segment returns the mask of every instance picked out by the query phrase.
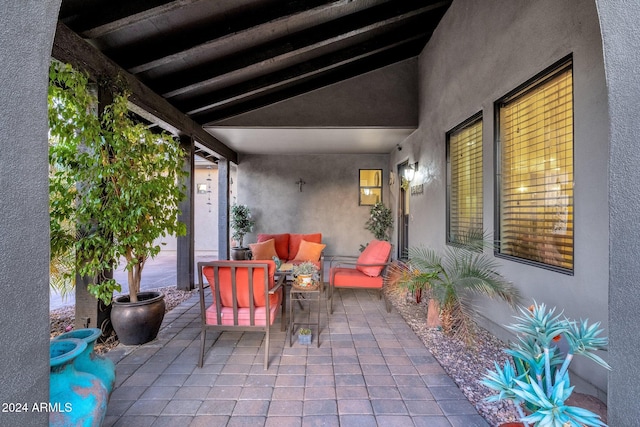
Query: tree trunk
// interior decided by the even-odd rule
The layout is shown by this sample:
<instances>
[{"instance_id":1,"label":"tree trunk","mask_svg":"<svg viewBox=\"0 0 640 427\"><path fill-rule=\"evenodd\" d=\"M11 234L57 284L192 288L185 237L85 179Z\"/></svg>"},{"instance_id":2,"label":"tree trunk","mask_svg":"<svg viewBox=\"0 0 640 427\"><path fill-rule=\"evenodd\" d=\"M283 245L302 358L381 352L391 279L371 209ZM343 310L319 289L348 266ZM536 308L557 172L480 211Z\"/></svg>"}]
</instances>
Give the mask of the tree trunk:
<instances>
[{"instance_id":1,"label":"tree trunk","mask_svg":"<svg viewBox=\"0 0 640 427\"><path fill-rule=\"evenodd\" d=\"M427 327L432 327L432 328L441 326L440 313L440 307L438 302L435 298L430 298L428 303L427 316Z\"/></svg>"}]
</instances>

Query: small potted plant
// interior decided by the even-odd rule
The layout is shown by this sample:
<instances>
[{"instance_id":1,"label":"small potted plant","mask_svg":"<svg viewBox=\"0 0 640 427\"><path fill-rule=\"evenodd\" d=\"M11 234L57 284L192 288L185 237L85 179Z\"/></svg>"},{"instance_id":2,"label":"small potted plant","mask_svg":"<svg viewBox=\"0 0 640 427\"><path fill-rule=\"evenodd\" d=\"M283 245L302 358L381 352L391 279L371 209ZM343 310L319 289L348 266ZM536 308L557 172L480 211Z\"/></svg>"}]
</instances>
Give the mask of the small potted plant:
<instances>
[{"instance_id":1,"label":"small potted plant","mask_svg":"<svg viewBox=\"0 0 640 427\"><path fill-rule=\"evenodd\" d=\"M311 345L312 333L311 329L307 328L300 328L298 331L298 340L299 344L306 345Z\"/></svg>"},{"instance_id":2,"label":"small potted plant","mask_svg":"<svg viewBox=\"0 0 640 427\"><path fill-rule=\"evenodd\" d=\"M255 222L251 217L250 209L246 205L238 204L232 204L231 211L230 226L233 230L232 238L237 242L237 246L231 248L231 258L234 260L243 260L247 258L246 254L249 249L243 245L243 239L246 234L252 231L255 224Z\"/></svg>"},{"instance_id":3,"label":"small potted plant","mask_svg":"<svg viewBox=\"0 0 640 427\"><path fill-rule=\"evenodd\" d=\"M514 317L519 322L508 327L518 335L518 341L510 343L510 348L504 351L512 357L515 367L508 362L502 367L496 362L494 371L488 371L481 383L499 393L486 399L492 401L508 399L514 403L523 426L606 426L597 414L582 408L564 404L573 391L569 379L569 365L575 355L580 354L590 359L606 369L611 369L609 365L593 352L606 348L607 339L597 336L603 331L599 328L599 322L588 326L588 320L578 322L569 320L560 314L554 316L555 308L547 310L544 304L534 304L528 309L520 308L522 315ZM561 339L567 340L568 348L566 354L561 353L557 345Z\"/></svg>"},{"instance_id":4,"label":"small potted plant","mask_svg":"<svg viewBox=\"0 0 640 427\"><path fill-rule=\"evenodd\" d=\"M317 275L318 271L318 267L314 263L309 261L306 261L299 264L293 266L292 273L295 278L297 283L302 286L310 286Z\"/></svg>"}]
</instances>

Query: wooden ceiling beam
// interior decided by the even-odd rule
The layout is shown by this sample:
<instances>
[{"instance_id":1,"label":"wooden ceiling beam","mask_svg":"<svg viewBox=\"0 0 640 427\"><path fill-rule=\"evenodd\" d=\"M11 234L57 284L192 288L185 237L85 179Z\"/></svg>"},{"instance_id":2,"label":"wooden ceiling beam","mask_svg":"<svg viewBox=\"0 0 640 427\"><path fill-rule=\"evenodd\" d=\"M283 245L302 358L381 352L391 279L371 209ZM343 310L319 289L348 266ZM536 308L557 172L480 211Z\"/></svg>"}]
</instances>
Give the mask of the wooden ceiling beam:
<instances>
[{"instance_id":1,"label":"wooden ceiling beam","mask_svg":"<svg viewBox=\"0 0 640 427\"><path fill-rule=\"evenodd\" d=\"M314 28L314 30L297 34L284 41L273 44L263 45L251 51L246 51L222 61L213 61L156 79L153 88L165 97L170 98L193 91L200 91L208 86L224 86L234 82L246 80L260 74L268 73L272 70L289 66L300 57L302 62L307 61L318 51L326 51L331 45L339 46L366 38L375 38L384 32L409 27L410 38L418 31L424 33L429 28L422 20L429 20L429 13L442 6L438 4L412 9L404 13L384 18L387 14L380 16L376 15L359 20L347 19Z\"/></svg>"},{"instance_id":2,"label":"wooden ceiling beam","mask_svg":"<svg viewBox=\"0 0 640 427\"><path fill-rule=\"evenodd\" d=\"M61 22L59 21L57 27L52 52L52 56L56 59L74 66L87 72L92 78L97 80L105 78L114 79L124 79L131 93L130 101L144 111L136 111L140 114L146 112L177 130L179 134L189 135L202 144L217 154L235 163L238 163L238 154L203 129L202 126L184 114L166 100L146 86L135 77L123 69L100 52Z\"/></svg>"},{"instance_id":3,"label":"wooden ceiling beam","mask_svg":"<svg viewBox=\"0 0 640 427\"><path fill-rule=\"evenodd\" d=\"M121 2L102 2L92 6L90 14L74 14L73 6L65 8L66 1L62 3L60 18L66 25L73 27L78 34L85 38L96 38L117 30L160 15L201 0L153 0L137 1L125 0Z\"/></svg>"},{"instance_id":4,"label":"wooden ceiling beam","mask_svg":"<svg viewBox=\"0 0 640 427\"><path fill-rule=\"evenodd\" d=\"M135 46L113 57L133 74L141 73L161 66L199 56L211 56L211 52L215 52L216 58L250 48L332 20L338 16L347 15L390 1L391 0L363 0L355 2L348 0L333 1L318 5L316 1L299 2L297 9L288 9L281 12L270 10L266 13L254 12L250 15L236 21L225 22L224 28L228 31L221 33L214 23L206 28L183 32L180 36L160 43L153 41L146 46ZM107 56L113 56L108 51Z\"/></svg>"},{"instance_id":5,"label":"wooden ceiling beam","mask_svg":"<svg viewBox=\"0 0 640 427\"><path fill-rule=\"evenodd\" d=\"M422 33L408 35L403 31L401 36L388 34L381 38L364 43L327 55L263 76L219 90L209 91L181 101L175 100L176 106L190 115L197 114L209 110L223 108L227 105L241 102L247 99L253 98L280 88L284 88L320 75L329 71L346 66L353 62L366 63L361 60L371 56L375 56L392 49L402 49L403 45L411 44L413 46L418 43L417 53L425 45L430 35ZM370 70L361 69L362 73Z\"/></svg>"}]
</instances>

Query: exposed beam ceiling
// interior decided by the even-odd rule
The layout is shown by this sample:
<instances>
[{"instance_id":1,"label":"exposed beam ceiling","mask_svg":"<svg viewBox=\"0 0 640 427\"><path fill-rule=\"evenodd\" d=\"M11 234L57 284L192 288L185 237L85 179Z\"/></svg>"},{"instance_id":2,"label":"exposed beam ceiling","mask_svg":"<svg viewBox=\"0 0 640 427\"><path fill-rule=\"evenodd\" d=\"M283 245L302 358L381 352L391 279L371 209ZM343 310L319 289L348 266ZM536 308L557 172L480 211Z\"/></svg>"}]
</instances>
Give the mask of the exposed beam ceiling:
<instances>
[{"instance_id":1,"label":"exposed beam ceiling","mask_svg":"<svg viewBox=\"0 0 640 427\"><path fill-rule=\"evenodd\" d=\"M59 19L72 31L92 45L114 64L125 70L143 86L199 125L213 125L219 121L360 75L418 55L428 41L452 0L332 0L139 0L63 0Z\"/></svg>"}]
</instances>

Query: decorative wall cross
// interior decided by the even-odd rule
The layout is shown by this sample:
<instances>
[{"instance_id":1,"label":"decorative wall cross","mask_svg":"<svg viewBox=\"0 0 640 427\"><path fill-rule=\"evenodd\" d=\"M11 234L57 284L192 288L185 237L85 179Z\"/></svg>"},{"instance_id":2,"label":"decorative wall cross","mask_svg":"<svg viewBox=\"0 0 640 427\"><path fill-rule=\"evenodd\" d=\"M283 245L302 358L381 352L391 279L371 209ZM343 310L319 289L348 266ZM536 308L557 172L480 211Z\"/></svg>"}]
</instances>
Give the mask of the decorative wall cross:
<instances>
[{"instance_id":1,"label":"decorative wall cross","mask_svg":"<svg viewBox=\"0 0 640 427\"><path fill-rule=\"evenodd\" d=\"M302 185L306 184L306 182L301 179L303 178L299 178L299 179L296 183L299 187L299 191L302 192Z\"/></svg>"}]
</instances>

